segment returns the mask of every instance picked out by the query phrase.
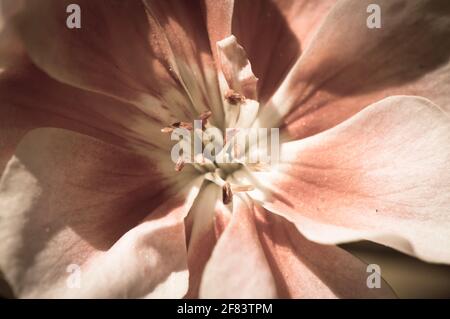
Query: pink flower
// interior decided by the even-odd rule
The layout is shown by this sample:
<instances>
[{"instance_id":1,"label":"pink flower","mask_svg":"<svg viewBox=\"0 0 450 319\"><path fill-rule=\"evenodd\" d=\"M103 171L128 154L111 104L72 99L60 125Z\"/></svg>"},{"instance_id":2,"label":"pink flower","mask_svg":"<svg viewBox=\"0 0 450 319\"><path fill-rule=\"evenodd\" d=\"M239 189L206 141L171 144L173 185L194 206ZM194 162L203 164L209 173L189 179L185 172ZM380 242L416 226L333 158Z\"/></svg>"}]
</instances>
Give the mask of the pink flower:
<instances>
[{"instance_id":1,"label":"pink flower","mask_svg":"<svg viewBox=\"0 0 450 319\"><path fill-rule=\"evenodd\" d=\"M392 291L384 281L379 290L367 287L367 265L334 244L367 239L431 262L450 263L450 41L450 3L446 0L379 0L213 1L118 1L78 0L82 13L82 29L66 28L68 0L14 1L5 0L0 23L0 165L3 172L0 184L0 269L17 297L235 297L263 298L393 297ZM279 127L281 141L280 162L262 170L244 165L175 165L169 158L173 142L160 130L173 123L189 123L209 113L208 125L218 127ZM382 29L367 28L367 6L375 2L382 8ZM73 269L79 270L79 285L69 285Z\"/></svg>"}]
</instances>

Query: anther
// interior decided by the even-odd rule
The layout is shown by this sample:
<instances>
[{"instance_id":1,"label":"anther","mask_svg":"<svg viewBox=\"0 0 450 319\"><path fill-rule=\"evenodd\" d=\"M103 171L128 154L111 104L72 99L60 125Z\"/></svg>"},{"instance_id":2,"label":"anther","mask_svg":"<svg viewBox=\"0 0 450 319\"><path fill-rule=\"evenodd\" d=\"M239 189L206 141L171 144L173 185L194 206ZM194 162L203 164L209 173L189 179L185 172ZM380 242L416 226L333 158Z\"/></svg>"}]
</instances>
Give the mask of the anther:
<instances>
[{"instance_id":1,"label":"anther","mask_svg":"<svg viewBox=\"0 0 450 319\"><path fill-rule=\"evenodd\" d=\"M165 128L161 129L161 132L164 133L171 133L173 132L173 128L171 127L163 127Z\"/></svg>"},{"instance_id":2,"label":"anther","mask_svg":"<svg viewBox=\"0 0 450 319\"><path fill-rule=\"evenodd\" d=\"M209 119L211 117L212 113L211 111L207 111L199 115L201 121Z\"/></svg>"},{"instance_id":3,"label":"anther","mask_svg":"<svg viewBox=\"0 0 450 319\"><path fill-rule=\"evenodd\" d=\"M246 166L252 170L255 171L259 172L266 171L270 170L270 165L267 163L260 162L256 163L247 163Z\"/></svg>"},{"instance_id":4,"label":"anther","mask_svg":"<svg viewBox=\"0 0 450 319\"><path fill-rule=\"evenodd\" d=\"M172 124L168 127L165 127L161 129L161 132L164 133L172 133L174 129L179 128L183 128L189 130L193 130L193 125L191 124L192 123L179 121Z\"/></svg>"},{"instance_id":5,"label":"anther","mask_svg":"<svg viewBox=\"0 0 450 319\"><path fill-rule=\"evenodd\" d=\"M183 169L185 165L185 161L180 157L177 161L176 165L175 166L175 171L179 172Z\"/></svg>"},{"instance_id":6,"label":"anther","mask_svg":"<svg viewBox=\"0 0 450 319\"><path fill-rule=\"evenodd\" d=\"M231 89L225 93L225 98L229 103L233 105L237 105L242 103L245 102L245 96Z\"/></svg>"},{"instance_id":7,"label":"anther","mask_svg":"<svg viewBox=\"0 0 450 319\"><path fill-rule=\"evenodd\" d=\"M231 191L234 193L243 192L247 192L252 191L256 188L252 185L231 185Z\"/></svg>"},{"instance_id":8,"label":"anther","mask_svg":"<svg viewBox=\"0 0 450 319\"><path fill-rule=\"evenodd\" d=\"M211 117L212 113L211 111L207 111L199 115L202 125L202 129L205 129L206 124L208 123L208 119Z\"/></svg>"},{"instance_id":9,"label":"anther","mask_svg":"<svg viewBox=\"0 0 450 319\"><path fill-rule=\"evenodd\" d=\"M223 204L226 205L232 202L233 194L230 183L226 182L222 187Z\"/></svg>"},{"instance_id":10,"label":"anther","mask_svg":"<svg viewBox=\"0 0 450 319\"><path fill-rule=\"evenodd\" d=\"M188 130L192 130L193 128L193 127L192 123L187 122L183 122L179 121L181 122L176 122L171 125L174 128L183 128Z\"/></svg>"}]
</instances>

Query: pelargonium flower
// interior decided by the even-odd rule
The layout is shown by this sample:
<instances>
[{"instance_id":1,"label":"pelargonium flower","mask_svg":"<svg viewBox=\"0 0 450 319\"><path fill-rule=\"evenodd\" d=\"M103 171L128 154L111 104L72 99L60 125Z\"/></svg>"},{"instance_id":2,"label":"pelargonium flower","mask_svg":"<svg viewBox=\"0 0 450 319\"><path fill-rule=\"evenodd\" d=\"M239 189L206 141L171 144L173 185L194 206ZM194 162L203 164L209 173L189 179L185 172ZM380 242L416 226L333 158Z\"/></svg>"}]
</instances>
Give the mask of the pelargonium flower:
<instances>
[{"instance_id":1,"label":"pelargonium flower","mask_svg":"<svg viewBox=\"0 0 450 319\"><path fill-rule=\"evenodd\" d=\"M0 60L1 149L0 216L0 269L17 297L111 297L186 298L203 297L265 298L394 297L385 281L378 290L367 287L366 264L335 245L362 239L374 241L430 262L450 263L450 95L447 88L450 83L450 5L447 0L274 0L124 1L78 0L82 13L82 29L66 28L66 8L72 0L2 1ZM215 163L174 165L169 156L173 145L167 132L174 123L191 123L198 118L215 128L280 128L280 161L262 169L256 165ZM382 8L382 29L367 28L367 6L375 2ZM71 265L80 266L80 285L72 288L67 282Z\"/></svg>"}]
</instances>

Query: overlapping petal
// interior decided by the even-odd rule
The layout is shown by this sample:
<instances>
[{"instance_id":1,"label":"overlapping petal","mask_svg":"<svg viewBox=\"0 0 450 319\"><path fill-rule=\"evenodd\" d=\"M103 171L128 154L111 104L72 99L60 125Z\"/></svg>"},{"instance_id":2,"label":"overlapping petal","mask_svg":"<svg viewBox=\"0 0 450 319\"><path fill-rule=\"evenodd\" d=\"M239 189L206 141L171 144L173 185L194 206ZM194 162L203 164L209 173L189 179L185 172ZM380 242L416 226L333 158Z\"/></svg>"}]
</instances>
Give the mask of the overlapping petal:
<instances>
[{"instance_id":1,"label":"overlapping petal","mask_svg":"<svg viewBox=\"0 0 450 319\"><path fill-rule=\"evenodd\" d=\"M449 245L450 241L450 166L450 118L448 113L424 98L400 96L388 98L373 105L333 129L303 140L288 143L282 146L279 165L271 172L255 173L259 181L267 186L267 192L253 193L254 197L263 201L265 207L292 220L307 238L324 243L337 243L361 239L369 239L386 245L428 261L450 263Z\"/></svg>"},{"instance_id":2,"label":"overlapping petal","mask_svg":"<svg viewBox=\"0 0 450 319\"><path fill-rule=\"evenodd\" d=\"M187 290L187 259L184 230L184 218L199 188L199 182L186 172L185 179L179 177L175 181L170 173L150 159L82 135L59 129L39 129L31 132L23 139L3 174L0 185L0 231L2 243L0 247L0 267L17 297L106 297L183 296ZM74 288L66 285L70 275L67 271L70 265L78 265L81 270L80 287Z\"/></svg>"},{"instance_id":3,"label":"overlapping petal","mask_svg":"<svg viewBox=\"0 0 450 319\"><path fill-rule=\"evenodd\" d=\"M387 283L380 278L380 288L368 288L367 281L370 273L367 272L367 265L355 257L338 247L330 245L322 245L311 242L301 235L294 225L283 218L267 211L256 204L255 212L259 237L264 249L273 274L277 284L278 297L285 298L392 298L396 296Z\"/></svg>"},{"instance_id":4,"label":"overlapping petal","mask_svg":"<svg viewBox=\"0 0 450 319\"><path fill-rule=\"evenodd\" d=\"M14 152L17 145L25 134L32 129L42 127L54 127L67 129L88 135L116 145L131 147L146 154L156 149L170 150L170 140L159 131L165 124L157 121L132 105L104 95L76 88L54 80L34 66L27 58L21 63L7 69L0 74L0 169L3 169L6 163Z\"/></svg>"},{"instance_id":5,"label":"overlapping petal","mask_svg":"<svg viewBox=\"0 0 450 319\"><path fill-rule=\"evenodd\" d=\"M377 101L392 95L416 95L425 97L445 108L449 108L450 102L447 88L450 82L450 46L447 40L450 34L450 3L444 0L387 0L373 1L345 0L339 2L332 10L281 86L261 112L260 127L276 127L282 124L290 138L303 138L330 128L355 114L360 110ZM367 20L370 15L367 11L369 4L378 4L381 10L381 29L371 29L367 27Z\"/></svg>"},{"instance_id":6,"label":"overlapping petal","mask_svg":"<svg viewBox=\"0 0 450 319\"><path fill-rule=\"evenodd\" d=\"M255 224L253 209L251 202L246 202L235 195L233 203L233 215L230 222L219 239L205 268L200 287L200 297L205 298L272 298L276 297L276 284L263 250L258 238L258 233Z\"/></svg>"},{"instance_id":7,"label":"overlapping petal","mask_svg":"<svg viewBox=\"0 0 450 319\"><path fill-rule=\"evenodd\" d=\"M207 26L212 48L219 41L233 34L245 49L254 68L255 74L260 80L258 84L258 95L263 103L271 96L302 52L303 48L307 46L318 27L336 2L336 0L310 1L306 0L284 1L259 0L255 1L238 0L234 1L215 1L205 0L205 6Z\"/></svg>"},{"instance_id":8,"label":"overlapping petal","mask_svg":"<svg viewBox=\"0 0 450 319\"><path fill-rule=\"evenodd\" d=\"M84 0L77 3L82 11L82 24L80 29L70 29L66 27L66 9L71 1L46 0L44 1L27 1L23 9L16 18L17 26L28 53L36 64L51 76L62 82L87 90L99 92L133 104L148 115L169 124L176 121L193 119L201 112L217 105L217 101L212 100L214 90L218 91L217 83L205 28L201 29L203 22L200 15L200 6L197 10L190 4L186 4L190 8L182 8L180 3L172 4L167 1L161 2L145 1L107 2L100 0Z\"/></svg>"},{"instance_id":9,"label":"overlapping petal","mask_svg":"<svg viewBox=\"0 0 450 319\"><path fill-rule=\"evenodd\" d=\"M198 298L199 288L204 268L223 230L226 226L232 213L222 204L222 190L214 184L208 184L202 188L192 207L186 220L189 275L189 291L187 295L188 298Z\"/></svg>"},{"instance_id":10,"label":"overlapping petal","mask_svg":"<svg viewBox=\"0 0 450 319\"><path fill-rule=\"evenodd\" d=\"M355 298L395 297L388 285L383 281L381 289L369 289L367 285L367 278L366 265L354 257L337 247L321 245L310 242L299 233L295 226L283 218L266 211L246 198L237 197L233 203L233 214L230 222L222 235L219 239L211 257L206 266L200 289L200 297L239 298L332 298L340 297Z\"/></svg>"}]
</instances>

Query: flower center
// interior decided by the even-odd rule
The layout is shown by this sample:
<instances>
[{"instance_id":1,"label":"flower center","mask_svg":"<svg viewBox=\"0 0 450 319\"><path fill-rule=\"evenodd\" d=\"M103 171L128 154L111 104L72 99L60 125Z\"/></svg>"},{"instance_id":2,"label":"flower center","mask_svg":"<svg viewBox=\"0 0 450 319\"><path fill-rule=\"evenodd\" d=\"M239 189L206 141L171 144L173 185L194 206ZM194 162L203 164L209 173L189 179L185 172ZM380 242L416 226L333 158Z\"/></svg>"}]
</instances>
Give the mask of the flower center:
<instances>
[{"instance_id":1,"label":"flower center","mask_svg":"<svg viewBox=\"0 0 450 319\"><path fill-rule=\"evenodd\" d=\"M174 147L172 151L172 159L175 163L175 170L180 173L186 165L192 165L199 173L204 175L205 180L213 183L222 188L223 200L224 204L228 204L232 202L233 194L240 192L246 192L255 189L252 185L244 184L236 182L232 177L233 173L247 165L251 167L255 166L254 163L246 163L245 155L248 150L246 135L246 131L235 128L226 130L225 134L210 122L211 112L209 111L204 113L200 114L199 119L191 123L180 121L176 122L169 126L162 129L162 132L172 134L172 140L177 138L178 142ZM228 97L238 104L245 97L235 94Z\"/></svg>"},{"instance_id":2,"label":"flower center","mask_svg":"<svg viewBox=\"0 0 450 319\"><path fill-rule=\"evenodd\" d=\"M222 188L223 201L226 205L231 202L234 193L251 191L255 188L247 182L238 179L248 179L237 172L245 171L264 170L269 167L269 163L275 163L278 159L278 130L263 128L252 128L258 126L255 122L259 112L259 107L257 87L257 78L253 73L250 63L243 47L239 45L235 36L232 35L216 43L217 47L218 68L217 73L218 86L222 99L220 105L223 111L223 117L219 126L225 126L225 131L220 130L210 118L212 114L210 111L202 113L194 123L178 121L167 127L163 128L162 132L171 133L171 139L179 142L172 148L171 157L175 164L175 170L179 172L188 164L192 165L208 181L214 183ZM270 135L270 147L267 143ZM273 137L274 133L276 138L274 143Z\"/></svg>"}]
</instances>

